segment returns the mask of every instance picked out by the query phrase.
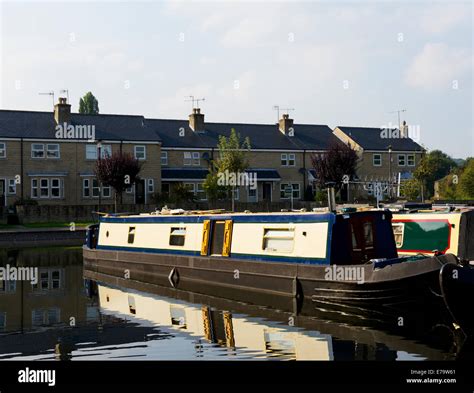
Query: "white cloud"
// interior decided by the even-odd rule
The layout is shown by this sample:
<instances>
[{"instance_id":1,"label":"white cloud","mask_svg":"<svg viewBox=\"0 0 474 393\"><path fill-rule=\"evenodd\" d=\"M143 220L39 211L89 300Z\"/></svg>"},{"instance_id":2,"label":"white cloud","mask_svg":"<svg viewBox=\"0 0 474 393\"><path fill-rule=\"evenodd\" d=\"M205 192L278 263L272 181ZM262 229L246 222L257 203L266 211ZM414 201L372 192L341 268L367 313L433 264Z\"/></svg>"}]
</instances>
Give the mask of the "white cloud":
<instances>
[{"instance_id":1,"label":"white cloud","mask_svg":"<svg viewBox=\"0 0 474 393\"><path fill-rule=\"evenodd\" d=\"M416 87L429 88L450 87L453 81L461 79L465 73L471 69L473 62L472 54L469 50L462 48L452 48L443 43L427 43L422 50L415 58L405 73L405 81L409 86Z\"/></svg>"},{"instance_id":2,"label":"white cloud","mask_svg":"<svg viewBox=\"0 0 474 393\"><path fill-rule=\"evenodd\" d=\"M472 10L472 3L470 6L466 4L438 4L429 8L422 14L420 25L423 31L433 34L445 33L450 30L462 24L463 22L471 20Z\"/></svg>"}]
</instances>

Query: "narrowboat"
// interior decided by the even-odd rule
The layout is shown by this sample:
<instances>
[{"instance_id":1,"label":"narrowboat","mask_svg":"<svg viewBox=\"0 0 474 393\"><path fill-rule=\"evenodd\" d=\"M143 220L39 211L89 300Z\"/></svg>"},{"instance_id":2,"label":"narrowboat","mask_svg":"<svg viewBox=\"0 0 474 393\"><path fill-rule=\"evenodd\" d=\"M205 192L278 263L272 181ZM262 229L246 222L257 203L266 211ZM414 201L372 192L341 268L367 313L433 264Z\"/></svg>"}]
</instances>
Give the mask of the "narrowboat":
<instances>
[{"instance_id":1,"label":"narrowboat","mask_svg":"<svg viewBox=\"0 0 474 393\"><path fill-rule=\"evenodd\" d=\"M192 212L163 210L158 212L137 215L111 214L101 216L99 224L89 227L86 244L83 251L85 268L106 275L152 283L158 285L249 302L257 295L267 297L273 301L275 297L292 298L298 309L305 300L323 307L348 307L371 312L381 309L391 315L398 315L408 308L428 311L432 305L435 311L444 306L439 277L442 266L451 264L465 270L470 268L459 264L455 255L413 256L399 257L392 228L392 215L390 211L297 212L263 213Z\"/></svg>"},{"instance_id":2,"label":"narrowboat","mask_svg":"<svg viewBox=\"0 0 474 393\"><path fill-rule=\"evenodd\" d=\"M465 262L474 261L474 208L448 208L432 209L424 210L410 210L402 209L393 213L393 217L392 224L397 248L399 255L416 255L421 253L426 255L443 254L455 254L460 260Z\"/></svg>"}]
</instances>

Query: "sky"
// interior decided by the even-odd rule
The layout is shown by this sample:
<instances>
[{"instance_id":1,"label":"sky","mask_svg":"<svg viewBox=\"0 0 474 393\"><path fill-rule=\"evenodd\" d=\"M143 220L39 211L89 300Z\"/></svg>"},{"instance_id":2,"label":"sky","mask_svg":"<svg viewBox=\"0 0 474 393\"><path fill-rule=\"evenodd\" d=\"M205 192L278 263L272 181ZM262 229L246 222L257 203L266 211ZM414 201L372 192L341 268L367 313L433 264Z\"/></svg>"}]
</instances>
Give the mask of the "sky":
<instances>
[{"instance_id":1,"label":"sky","mask_svg":"<svg viewBox=\"0 0 474 393\"><path fill-rule=\"evenodd\" d=\"M57 99L62 89L68 89L73 112L77 111L80 97L90 90L98 99L101 113L144 115L150 118L186 119L191 111L190 95L205 99L200 106L208 122L276 123L278 115L274 105L294 109L289 112L295 123L371 127L394 126L398 125L397 110L407 110L399 115L416 131L417 141L430 150L440 149L456 158L474 156L473 77L473 37L474 3L450 1L226 1L51 1L0 1L0 109L52 111L53 98L39 93L54 91Z\"/></svg>"}]
</instances>

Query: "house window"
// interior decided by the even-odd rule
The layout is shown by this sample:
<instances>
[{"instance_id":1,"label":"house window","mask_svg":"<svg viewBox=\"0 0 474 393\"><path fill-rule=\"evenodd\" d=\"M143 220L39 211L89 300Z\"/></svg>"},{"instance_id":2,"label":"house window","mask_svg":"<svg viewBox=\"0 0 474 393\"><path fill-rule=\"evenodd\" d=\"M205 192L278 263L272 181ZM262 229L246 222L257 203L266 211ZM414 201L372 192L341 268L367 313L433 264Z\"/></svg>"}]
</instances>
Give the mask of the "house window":
<instances>
[{"instance_id":1,"label":"house window","mask_svg":"<svg viewBox=\"0 0 474 393\"><path fill-rule=\"evenodd\" d=\"M31 147L31 157L34 158L44 158L45 154L44 149L44 144L32 144Z\"/></svg>"},{"instance_id":2,"label":"house window","mask_svg":"<svg viewBox=\"0 0 474 393\"><path fill-rule=\"evenodd\" d=\"M167 166L168 164L168 156L167 151L161 151L161 165L163 166Z\"/></svg>"},{"instance_id":3,"label":"house window","mask_svg":"<svg viewBox=\"0 0 474 393\"><path fill-rule=\"evenodd\" d=\"M139 160L146 160L146 146L135 146L134 149L135 158Z\"/></svg>"},{"instance_id":4,"label":"house window","mask_svg":"<svg viewBox=\"0 0 474 393\"><path fill-rule=\"evenodd\" d=\"M148 179L147 182L148 193L153 193L154 191L154 179Z\"/></svg>"},{"instance_id":5,"label":"house window","mask_svg":"<svg viewBox=\"0 0 474 393\"><path fill-rule=\"evenodd\" d=\"M60 157L60 148L59 144L47 144L46 147L46 157L52 159L59 159Z\"/></svg>"},{"instance_id":6,"label":"house window","mask_svg":"<svg viewBox=\"0 0 474 393\"><path fill-rule=\"evenodd\" d=\"M170 231L169 245L178 246L184 246L185 242L186 228L184 227L179 228L177 227L172 227Z\"/></svg>"},{"instance_id":7,"label":"house window","mask_svg":"<svg viewBox=\"0 0 474 393\"><path fill-rule=\"evenodd\" d=\"M184 152L184 165L187 166L200 166L200 153L198 152Z\"/></svg>"},{"instance_id":8,"label":"house window","mask_svg":"<svg viewBox=\"0 0 474 393\"><path fill-rule=\"evenodd\" d=\"M294 230L287 228L264 228L263 245L263 250L268 251L279 252L283 252L287 253L292 251L294 246Z\"/></svg>"},{"instance_id":9,"label":"house window","mask_svg":"<svg viewBox=\"0 0 474 393\"><path fill-rule=\"evenodd\" d=\"M16 183L15 179L8 179L8 194L11 195L15 195L16 193Z\"/></svg>"},{"instance_id":10,"label":"house window","mask_svg":"<svg viewBox=\"0 0 474 393\"><path fill-rule=\"evenodd\" d=\"M132 194L134 190L134 185L129 186L131 187L126 188L126 193L128 194Z\"/></svg>"},{"instance_id":11,"label":"house window","mask_svg":"<svg viewBox=\"0 0 474 393\"><path fill-rule=\"evenodd\" d=\"M404 223L392 223L392 227L395 239L396 245L397 248L401 248L403 244L404 234Z\"/></svg>"},{"instance_id":12,"label":"house window","mask_svg":"<svg viewBox=\"0 0 474 393\"><path fill-rule=\"evenodd\" d=\"M31 184L32 189L31 194L32 198L37 198L39 197L38 188L38 180L36 179L32 179Z\"/></svg>"},{"instance_id":13,"label":"house window","mask_svg":"<svg viewBox=\"0 0 474 393\"><path fill-rule=\"evenodd\" d=\"M239 187L235 187L233 191L234 195L234 200L237 201L240 199L240 191Z\"/></svg>"},{"instance_id":14,"label":"house window","mask_svg":"<svg viewBox=\"0 0 474 393\"><path fill-rule=\"evenodd\" d=\"M90 186L90 179L83 179L83 197L88 198L90 197L90 191L91 193Z\"/></svg>"},{"instance_id":15,"label":"house window","mask_svg":"<svg viewBox=\"0 0 474 393\"><path fill-rule=\"evenodd\" d=\"M40 179L40 198L49 198L49 179Z\"/></svg>"},{"instance_id":16,"label":"house window","mask_svg":"<svg viewBox=\"0 0 474 393\"><path fill-rule=\"evenodd\" d=\"M0 158L6 158L6 143L2 142L0 142Z\"/></svg>"},{"instance_id":17,"label":"house window","mask_svg":"<svg viewBox=\"0 0 474 393\"><path fill-rule=\"evenodd\" d=\"M413 167L415 166L415 155L413 154L408 154L407 157L407 165Z\"/></svg>"},{"instance_id":18,"label":"house window","mask_svg":"<svg viewBox=\"0 0 474 393\"><path fill-rule=\"evenodd\" d=\"M87 145L86 146L86 159L89 160L97 160L98 156L98 149L97 145L93 144L89 144ZM101 158L106 158L111 156L112 154L112 150L111 145L102 145L100 151L101 149Z\"/></svg>"},{"instance_id":19,"label":"house window","mask_svg":"<svg viewBox=\"0 0 474 393\"><path fill-rule=\"evenodd\" d=\"M51 179L51 197L54 198L60 198L61 196L61 183L60 179Z\"/></svg>"},{"instance_id":20,"label":"house window","mask_svg":"<svg viewBox=\"0 0 474 393\"><path fill-rule=\"evenodd\" d=\"M38 326L56 324L60 322L60 312L59 308L51 308L47 309L34 309L32 312L32 326Z\"/></svg>"},{"instance_id":21,"label":"house window","mask_svg":"<svg viewBox=\"0 0 474 393\"><path fill-rule=\"evenodd\" d=\"M284 153L282 154L281 155L281 165L284 166L295 166L295 154L293 153Z\"/></svg>"},{"instance_id":22,"label":"house window","mask_svg":"<svg viewBox=\"0 0 474 393\"><path fill-rule=\"evenodd\" d=\"M9 293L15 293L16 291L16 281L10 280L0 280L0 292Z\"/></svg>"},{"instance_id":23,"label":"house window","mask_svg":"<svg viewBox=\"0 0 474 393\"><path fill-rule=\"evenodd\" d=\"M197 186L196 191L197 199L200 200L204 201L207 200L207 196L205 191L203 187L203 183L198 183Z\"/></svg>"},{"instance_id":24,"label":"house window","mask_svg":"<svg viewBox=\"0 0 474 393\"><path fill-rule=\"evenodd\" d=\"M287 193L287 188L291 186L291 190L293 199L300 199L300 184L298 183L281 183L280 186L280 198L283 199L290 199L291 197L292 196Z\"/></svg>"},{"instance_id":25,"label":"house window","mask_svg":"<svg viewBox=\"0 0 474 393\"><path fill-rule=\"evenodd\" d=\"M196 190L196 184L194 183L184 183L184 187L190 192L193 194L195 194Z\"/></svg>"},{"instance_id":26,"label":"house window","mask_svg":"<svg viewBox=\"0 0 474 393\"><path fill-rule=\"evenodd\" d=\"M86 198L98 198L100 194L100 190L102 189L102 197L106 198L110 198L111 196L111 187L109 186L104 186L100 187L100 185L97 179L96 178L92 178L90 179L83 179L83 197Z\"/></svg>"},{"instance_id":27,"label":"house window","mask_svg":"<svg viewBox=\"0 0 474 393\"><path fill-rule=\"evenodd\" d=\"M38 290L54 290L61 289L62 285L61 284L61 271L58 269L50 269L46 270L41 270L39 274L38 282L36 284L32 285L33 289Z\"/></svg>"},{"instance_id":28,"label":"house window","mask_svg":"<svg viewBox=\"0 0 474 393\"><path fill-rule=\"evenodd\" d=\"M183 162L184 166L191 166L192 164L192 153L190 152L184 152L184 160Z\"/></svg>"},{"instance_id":29,"label":"house window","mask_svg":"<svg viewBox=\"0 0 474 393\"><path fill-rule=\"evenodd\" d=\"M406 164L406 156L403 154L399 154L398 157L398 166L405 166Z\"/></svg>"},{"instance_id":30,"label":"house window","mask_svg":"<svg viewBox=\"0 0 474 393\"><path fill-rule=\"evenodd\" d=\"M253 188L249 187L247 189L247 193L248 201L251 202L256 202L257 200L257 188Z\"/></svg>"},{"instance_id":31,"label":"house window","mask_svg":"<svg viewBox=\"0 0 474 393\"><path fill-rule=\"evenodd\" d=\"M382 166L382 155L378 153L374 154L373 155L373 166L377 166L378 167Z\"/></svg>"}]
</instances>

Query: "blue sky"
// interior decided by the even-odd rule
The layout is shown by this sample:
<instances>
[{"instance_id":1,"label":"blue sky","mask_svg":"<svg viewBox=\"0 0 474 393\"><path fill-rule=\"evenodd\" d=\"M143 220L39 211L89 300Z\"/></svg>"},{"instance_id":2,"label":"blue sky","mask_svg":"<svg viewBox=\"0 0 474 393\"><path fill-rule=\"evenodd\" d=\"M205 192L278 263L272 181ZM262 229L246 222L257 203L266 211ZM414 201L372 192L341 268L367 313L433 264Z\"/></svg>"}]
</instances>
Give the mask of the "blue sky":
<instances>
[{"instance_id":1,"label":"blue sky","mask_svg":"<svg viewBox=\"0 0 474 393\"><path fill-rule=\"evenodd\" d=\"M0 2L1 37L0 42L0 107L4 109L52 110L51 98L37 93L67 88L75 112L80 97L90 89L99 100L101 113L138 114L156 118L186 118L192 107L184 98L190 95L207 98L201 106L207 121L254 123L274 123L278 117L273 105L295 109L291 114L297 123L362 126L397 125L396 109L406 109L401 118L420 130L420 142L429 149L440 149L456 157L474 156L473 95L473 3L445 1L398 2L314 1L181 1L113 2L109 1L51 2Z\"/></svg>"}]
</instances>

